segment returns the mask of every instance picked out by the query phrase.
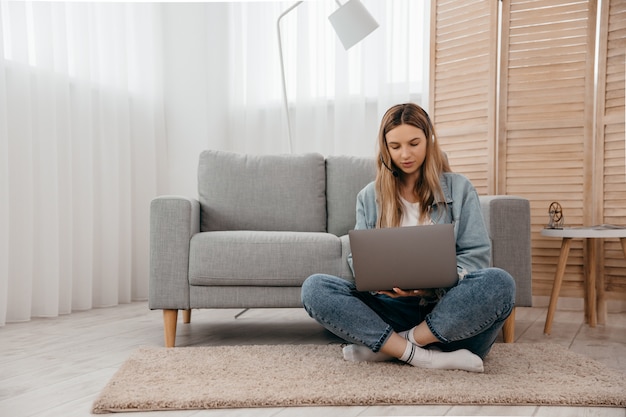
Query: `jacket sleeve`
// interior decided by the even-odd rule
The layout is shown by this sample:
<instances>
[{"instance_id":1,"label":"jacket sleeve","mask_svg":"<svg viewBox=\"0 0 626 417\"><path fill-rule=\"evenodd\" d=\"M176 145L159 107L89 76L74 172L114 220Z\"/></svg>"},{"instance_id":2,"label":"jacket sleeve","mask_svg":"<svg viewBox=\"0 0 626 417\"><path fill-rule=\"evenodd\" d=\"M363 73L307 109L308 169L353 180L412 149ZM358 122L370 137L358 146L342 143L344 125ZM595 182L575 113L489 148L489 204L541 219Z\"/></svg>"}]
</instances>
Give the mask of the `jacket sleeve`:
<instances>
[{"instance_id":1,"label":"jacket sleeve","mask_svg":"<svg viewBox=\"0 0 626 417\"><path fill-rule=\"evenodd\" d=\"M484 221L477 192L471 183L467 180L464 185L463 196L457 220L457 234L456 238L457 252L457 265L459 272L459 278L462 279L467 273L489 267L491 250L490 247L490 241ZM456 199L453 204L458 204Z\"/></svg>"},{"instance_id":2,"label":"jacket sleeve","mask_svg":"<svg viewBox=\"0 0 626 417\"><path fill-rule=\"evenodd\" d=\"M373 182L364 187L358 194L356 201L356 219L355 230L366 229L371 229L376 227L377 213L375 186Z\"/></svg>"},{"instance_id":3,"label":"jacket sleeve","mask_svg":"<svg viewBox=\"0 0 626 417\"><path fill-rule=\"evenodd\" d=\"M357 230L374 228L375 226L377 216L376 207L375 191L374 184L370 183L358 193L356 201L356 223L354 229ZM347 256L347 261L353 276L354 276L352 253L350 252Z\"/></svg>"}]
</instances>

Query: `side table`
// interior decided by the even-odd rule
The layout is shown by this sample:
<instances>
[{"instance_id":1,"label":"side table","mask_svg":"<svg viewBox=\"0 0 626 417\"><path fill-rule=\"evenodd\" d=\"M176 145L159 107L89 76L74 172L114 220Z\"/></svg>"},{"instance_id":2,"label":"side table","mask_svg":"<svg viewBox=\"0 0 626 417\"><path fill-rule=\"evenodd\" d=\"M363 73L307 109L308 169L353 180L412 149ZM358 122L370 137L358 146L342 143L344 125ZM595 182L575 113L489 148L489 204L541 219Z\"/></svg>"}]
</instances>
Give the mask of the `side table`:
<instances>
[{"instance_id":1,"label":"side table","mask_svg":"<svg viewBox=\"0 0 626 417\"><path fill-rule=\"evenodd\" d=\"M584 296L585 320L592 327L596 326L598 314L602 323L606 321L606 302L604 298L604 275L602 270L599 275L596 289L596 251L592 239L619 238L624 255L626 258L626 227L610 225L602 225L587 227L573 227L558 229L542 229L541 236L563 238L556 272L552 290L544 330L545 335L551 334L552 323L569 253L572 238L582 238L587 250L588 258L584 268L585 282Z\"/></svg>"}]
</instances>

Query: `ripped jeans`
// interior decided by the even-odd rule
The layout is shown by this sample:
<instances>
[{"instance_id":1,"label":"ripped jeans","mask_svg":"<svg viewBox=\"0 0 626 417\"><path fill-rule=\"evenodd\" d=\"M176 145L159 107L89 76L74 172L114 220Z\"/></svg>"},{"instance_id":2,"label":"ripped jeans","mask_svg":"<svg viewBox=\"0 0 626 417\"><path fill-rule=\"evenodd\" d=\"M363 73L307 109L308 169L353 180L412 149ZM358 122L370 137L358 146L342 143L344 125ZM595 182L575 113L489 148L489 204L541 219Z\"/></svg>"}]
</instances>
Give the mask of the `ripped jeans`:
<instances>
[{"instance_id":1,"label":"ripped jeans","mask_svg":"<svg viewBox=\"0 0 626 417\"><path fill-rule=\"evenodd\" d=\"M453 287L436 303L423 305L417 297L392 298L385 295L357 291L352 282L331 275L315 274L306 279L302 286L301 296L304 307L310 316L331 332L349 342L366 346L375 352L379 351L394 330L398 332L408 330L425 321L433 334L441 343L433 344L445 351L467 349L483 358L487 355L505 321L513 309L515 300L515 282L508 272L498 268L486 268L468 274Z\"/></svg>"}]
</instances>

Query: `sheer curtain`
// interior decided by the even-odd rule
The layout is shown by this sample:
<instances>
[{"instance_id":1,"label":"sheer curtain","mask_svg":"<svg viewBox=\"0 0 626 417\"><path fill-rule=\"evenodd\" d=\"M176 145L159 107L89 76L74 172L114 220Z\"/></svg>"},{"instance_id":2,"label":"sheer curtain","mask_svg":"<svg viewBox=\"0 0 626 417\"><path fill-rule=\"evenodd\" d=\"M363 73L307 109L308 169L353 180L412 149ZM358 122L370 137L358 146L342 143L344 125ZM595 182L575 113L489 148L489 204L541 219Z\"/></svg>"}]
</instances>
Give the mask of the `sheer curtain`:
<instances>
[{"instance_id":1,"label":"sheer curtain","mask_svg":"<svg viewBox=\"0 0 626 417\"><path fill-rule=\"evenodd\" d=\"M147 293L148 255L147 237L150 198L157 193L157 151L165 139L161 93L160 55L154 41L159 38L158 8L152 5L100 3L4 2L0 3L2 29L0 33L0 204L0 323L29 320L31 316L54 316L72 311L114 305L136 298L145 298Z\"/></svg>"},{"instance_id":2,"label":"sheer curtain","mask_svg":"<svg viewBox=\"0 0 626 417\"><path fill-rule=\"evenodd\" d=\"M425 0L361 0L381 26L349 51L343 49L328 20L328 16L338 8L334 0L305 2L284 17L281 22L287 90L293 135L293 152L319 152L326 155L335 154L373 155L378 125L383 112L392 105L401 102L414 101L426 106L428 102L429 1ZM282 105L280 70L276 33L266 28L275 26L277 17L294 2L279 2L269 7L264 3L240 3L231 5L229 41L233 52L229 57L230 87L228 106L231 119L228 133L239 142L231 143L233 149L260 153L289 151L287 123Z\"/></svg>"},{"instance_id":3,"label":"sheer curtain","mask_svg":"<svg viewBox=\"0 0 626 417\"><path fill-rule=\"evenodd\" d=\"M198 152L208 148L256 154L288 153L290 149L283 100L276 26L278 17L296 2L238 2L164 5L165 39L173 42L166 48L165 90L170 191L176 194L195 196ZM338 7L334 0L304 1L281 20L288 97L293 136L293 153L318 152L324 155L338 154L373 156L379 121L385 110L395 103L412 101L428 106L429 26L430 0L361 0L381 27L348 51L344 51L327 18Z\"/></svg>"},{"instance_id":4,"label":"sheer curtain","mask_svg":"<svg viewBox=\"0 0 626 417\"><path fill-rule=\"evenodd\" d=\"M294 2L125 3L55 2L0 2L0 324L143 299L147 298L149 269L149 207L151 198L160 194L178 194L196 197L197 154L207 148L252 153L285 153L290 151L283 103L276 26L277 17ZM294 153L317 152L323 154L374 155L378 124L383 112L392 104L411 100L427 105L429 0L361 0L381 26L358 45L345 52L327 19L337 6L334 0L304 2L282 20L283 40Z\"/></svg>"}]
</instances>

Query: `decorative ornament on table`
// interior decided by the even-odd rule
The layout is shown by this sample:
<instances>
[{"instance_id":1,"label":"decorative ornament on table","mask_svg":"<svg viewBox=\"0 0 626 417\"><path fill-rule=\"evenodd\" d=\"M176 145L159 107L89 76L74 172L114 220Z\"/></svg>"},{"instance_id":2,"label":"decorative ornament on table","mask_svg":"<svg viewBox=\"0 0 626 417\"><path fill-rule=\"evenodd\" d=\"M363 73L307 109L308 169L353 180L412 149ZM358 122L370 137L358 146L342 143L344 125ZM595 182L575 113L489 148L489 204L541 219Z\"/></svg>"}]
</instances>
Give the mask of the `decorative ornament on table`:
<instances>
[{"instance_id":1,"label":"decorative ornament on table","mask_svg":"<svg viewBox=\"0 0 626 417\"><path fill-rule=\"evenodd\" d=\"M561 205L557 202L552 202L549 207L549 222L546 228L551 229L562 229L564 223L564 219L563 212Z\"/></svg>"}]
</instances>

